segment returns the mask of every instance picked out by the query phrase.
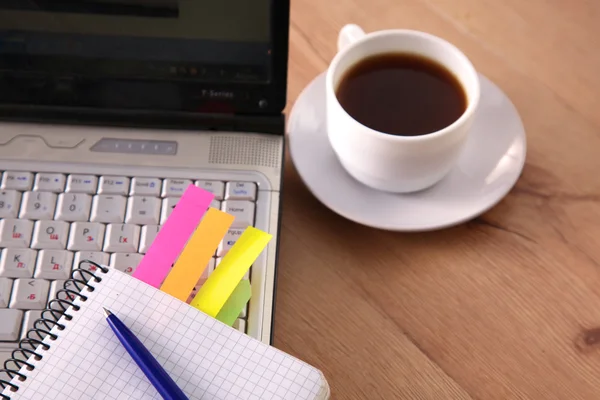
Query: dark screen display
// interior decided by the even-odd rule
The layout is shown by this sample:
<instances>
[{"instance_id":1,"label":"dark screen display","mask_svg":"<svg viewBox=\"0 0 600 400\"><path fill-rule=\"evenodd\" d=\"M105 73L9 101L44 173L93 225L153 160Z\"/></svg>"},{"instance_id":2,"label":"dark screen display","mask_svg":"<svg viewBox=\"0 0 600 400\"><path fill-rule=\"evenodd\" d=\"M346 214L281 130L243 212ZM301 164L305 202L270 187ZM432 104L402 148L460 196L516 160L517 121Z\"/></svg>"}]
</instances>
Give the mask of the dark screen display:
<instances>
[{"instance_id":1,"label":"dark screen display","mask_svg":"<svg viewBox=\"0 0 600 400\"><path fill-rule=\"evenodd\" d=\"M0 70L42 72L78 76L154 79L264 83L269 80L271 60L271 0L22 0L1 0L0 5Z\"/></svg>"}]
</instances>

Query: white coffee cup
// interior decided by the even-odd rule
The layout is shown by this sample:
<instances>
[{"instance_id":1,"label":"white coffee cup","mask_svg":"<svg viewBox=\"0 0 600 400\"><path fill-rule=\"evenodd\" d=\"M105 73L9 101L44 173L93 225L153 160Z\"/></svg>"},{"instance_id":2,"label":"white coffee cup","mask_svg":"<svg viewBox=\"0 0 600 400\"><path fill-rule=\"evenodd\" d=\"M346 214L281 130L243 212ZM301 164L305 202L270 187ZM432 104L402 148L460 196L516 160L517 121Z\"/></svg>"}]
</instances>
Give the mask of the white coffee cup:
<instances>
[{"instance_id":1,"label":"white coffee cup","mask_svg":"<svg viewBox=\"0 0 600 400\"><path fill-rule=\"evenodd\" d=\"M467 139L480 100L480 85L477 72L465 55L453 45L442 39L427 33L409 30L386 30L365 34L360 27L352 24L345 26L340 32L338 40L338 52L332 61L326 74L327 131L330 143L343 167L354 178L365 185L378 190L399 193L406 193L422 190L432 186L445 177L455 165ZM399 136L377 131L358 122L344 110L336 96L338 84L348 69L365 58L377 53L408 52L427 57L439 63L455 75L465 92L467 99L466 110L454 123L433 133L417 136Z\"/></svg>"}]
</instances>

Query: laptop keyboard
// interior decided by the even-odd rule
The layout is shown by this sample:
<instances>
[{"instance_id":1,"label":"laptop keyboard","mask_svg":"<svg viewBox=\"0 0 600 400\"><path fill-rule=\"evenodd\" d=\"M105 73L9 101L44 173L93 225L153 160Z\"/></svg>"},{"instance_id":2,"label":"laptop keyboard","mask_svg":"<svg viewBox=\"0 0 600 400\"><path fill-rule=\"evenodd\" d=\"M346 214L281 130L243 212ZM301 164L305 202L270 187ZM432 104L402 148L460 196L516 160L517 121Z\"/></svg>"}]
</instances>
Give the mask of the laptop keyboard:
<instances>
[{"instance_id":1,"label":"laptop keyboard","mask_svg":"<svg viewBox=\"0 0 600 400\"><path fill-rule=\"evenodd\" d=\"M234 223L221 243L188 301L192 300L198 287L205 281L247 226L254 226L257 192L257 184L248 181L192 180L157 177L113 176L60 173L42 173L15 171L2 171L0 193L0 346L7 348L16 347L47 305L82 260L90 260L132 274L187 187L191 183L215 194L212 206L235 216ZM235 323L237 329L246 332L248 313L246 308ZM94 271L93 264L84 263L81 267ZM248 273L244 279L251 279Z\"/></svg>"}]
</instances>

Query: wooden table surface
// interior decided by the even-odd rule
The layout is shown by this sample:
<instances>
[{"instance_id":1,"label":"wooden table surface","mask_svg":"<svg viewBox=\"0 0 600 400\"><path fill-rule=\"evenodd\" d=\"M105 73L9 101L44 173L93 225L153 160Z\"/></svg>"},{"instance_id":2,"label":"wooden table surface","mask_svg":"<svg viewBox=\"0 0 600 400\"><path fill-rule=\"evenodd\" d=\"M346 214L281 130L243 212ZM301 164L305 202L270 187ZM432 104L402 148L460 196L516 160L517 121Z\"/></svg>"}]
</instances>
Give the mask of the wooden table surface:
<instances>
[{"instance_id":1,"label":"wooden table surface","mask_svg":"<svg viewBox=\"0 0 600 400\"><path fill-rule=\"evenodd\" d=\"M506 92L521 114L527 132L528 150L525 172L511 193L491 211L462 226L429 233L390 233L361 226L343 219L318 202L302 183L289 157L286 164L283 221L274 345L322 369L331 384L333 399L600 399L600 112L600 2L593 0L292 0L288 112L301 90L328 65L335 52L338 31L345 23L357 23L367 31L389 28L413 28L440 35L461 47L477 68Z\"/></svg>"}]
</instances>

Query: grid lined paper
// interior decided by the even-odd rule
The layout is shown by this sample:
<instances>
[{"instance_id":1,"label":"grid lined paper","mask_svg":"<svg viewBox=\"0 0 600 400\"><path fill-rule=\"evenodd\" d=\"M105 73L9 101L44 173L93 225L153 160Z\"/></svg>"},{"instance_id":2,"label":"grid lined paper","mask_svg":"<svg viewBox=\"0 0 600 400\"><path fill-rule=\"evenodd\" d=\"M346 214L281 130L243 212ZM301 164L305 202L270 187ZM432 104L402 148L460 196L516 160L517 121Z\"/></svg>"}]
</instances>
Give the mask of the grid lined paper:
<instances>
[{"instance_id":1,"label":"grid lined paper","mask_svg":"<svg viewBox=\"0 0 600 400\"><path fill-rule=\"evenodd\" d=\"M28 379L24 382L13 380L20 388L17 393L3 392L13 399L41 399L87 400L162 399L117 339L104 317L102 307L108 308L128 326L152 353L190 399L230 400L245 399L257 400L282 399L306 400L325 399L328 395L327 384L320 371L289 355L250 337L205 315L196 309L126 274L111 269L108 274L97 273L102 279L101 283L90 282L96 289L92 292L83 291L88 298L85 302L75 301L82 308L78 311L70 310L73 321L60 320L68 327L63 331L51 330L60 337L55 341L44 339L52 348L46 352L38 348L44 358L40 361L28 360L37 367L32 371L27 371Z\"/></svg>"}]
</instances>

